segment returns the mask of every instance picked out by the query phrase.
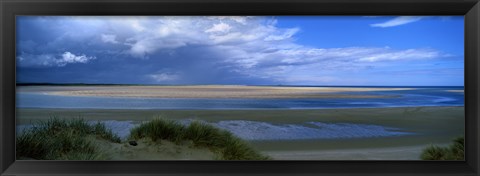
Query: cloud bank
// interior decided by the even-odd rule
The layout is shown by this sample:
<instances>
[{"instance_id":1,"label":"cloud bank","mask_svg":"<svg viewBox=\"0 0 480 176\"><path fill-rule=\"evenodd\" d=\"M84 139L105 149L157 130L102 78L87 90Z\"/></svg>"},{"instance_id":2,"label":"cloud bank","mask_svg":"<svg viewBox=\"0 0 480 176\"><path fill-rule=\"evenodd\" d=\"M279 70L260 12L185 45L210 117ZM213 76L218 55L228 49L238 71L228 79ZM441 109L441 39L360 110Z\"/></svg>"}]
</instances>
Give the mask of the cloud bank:
<instances>
[{"instance_id":1,"label":"cloud bank","mask_svg":"<svg viewBox=\"0 0 480 176\"><path fill-rule=\"evenodd\" d=\"M82 82L115 82L115 75L124 75L116 82L139 83L204 84L325 84L347 80L353 83L366 83L359 80L345 78L334 72L354 72L358 70L367 70L391 63L423 62L448 57L447 53L429 47L397 49L386 46L356 46L337 48L323 48L300 44L295 36L302 31L301 27L279 27L277 19L270 17L231 17L227 16L209 17L182 17L169 16L165 17L21 17L19 24L20 28L17 44L17 64L26 73L19 77L27 81L37 79L32 72L33 68L42 69L46 72L54 68L68 68L70 72L89 72L91 76L76 80ZM398 17L389 21L370 25L374 27L391 27L419 21L423 17ZM30 30L38 31L35 35Z\"/></svg>"}]
</instances>

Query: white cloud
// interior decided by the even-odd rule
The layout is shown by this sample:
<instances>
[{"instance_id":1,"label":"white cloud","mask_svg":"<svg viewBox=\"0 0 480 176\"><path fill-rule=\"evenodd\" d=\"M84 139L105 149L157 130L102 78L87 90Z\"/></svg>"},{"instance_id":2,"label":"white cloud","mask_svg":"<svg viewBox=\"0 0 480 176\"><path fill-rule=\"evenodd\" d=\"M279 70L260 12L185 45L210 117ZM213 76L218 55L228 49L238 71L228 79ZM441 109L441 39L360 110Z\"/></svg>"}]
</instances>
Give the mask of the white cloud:
<instances>
[{"instance_id":1,"label":"white cloud","mask_svg":"<svg viewBox=\"0 0 480 176\"><path fill-rule=\"evenodd\" d=\"M156 49L158 45L155 45L155 42L150 40L140 40L142 41L138 41L133 44L131 44L131 47L129 51L132 55L136 57L143 58L145 57L145 55L149 54L156 50Z\"/></svg>"},{"instance_id":2,"label":"white cloud","mask_svg":"<svg viewBox=\"0 0 480 176\"><path fill-rule=\"evenodd\" d=\"M236 16L230 16L229 19L241 24L245 25L246 23L247 25L247 19L250 17L246 16L248 17Z\"/></svg>"},{"instance_id":3,"label":"white cloud","mask_svg":"<svg viewBox=\"0 0 480 176\"><path fill-rule=\"evenodd\" d=\"M434 50L428 49L409 49L405 50L395 51L388 50L382 53L374 53L367 55L359 57L359 61L375 62L378 61L398 60L415 59L429 59L441 57L443 55L439 52Z\"/></svg>"},{"instance_id":4,"label":"white cloud","mask_svg":"<svg viewBox=\"0 0 480 176\"><path fill-rule=\"evenodd\" d=\"M218 32L228 32L232 27L230 25L223 23L218 23L220 24L215 24L210 28L205 31L205 32L209 33Z\"/></svg>"},{"instance_id":5,"label":"white cloud","mask_svg":"<svg viewBox=\"0 0 480 176\"><path fill-rule=\"evenodd\" d=\"M181 40L167 39L161 40L163 39L142 39L142 40L134 42L133 44L127 44L131 46L131 47L128 52L129 53L133 56L135 57L142 58L148 58L148 55L156 52L162 49L172 49L184 46L188 45L187 44L186 42Z\"/></svg>"},{"instance_id":6,"label":"white cloud","mask_svg":"<svg viewBox=\"0 0 480 176\"><path fill-rule=\"evenodd\" d=\"M116 35L102 34L101 36L101 40L105 43L110 43L115 44L119 43L116 39Z\"/></svg>"},{"instance_id":7,"label":"white cloud","mask_svg":"<svg viewBox=\"0 0 480 176\"><path fill-rule=\"evenodd\" d=\"M420 60L437 58L447 56L441 52L431 49L418 49L396 50L386 47L358 47L336 48L312 48L300 46L292 46L292 48L281 48L271 49L276 47L274 46L269 46L271 51L263 53L262 46L256 46L259 48L256 51L248 50L244 47L223 46L217 50L224 52L224 58L231 62L234 62L240 65L244 68L253 68L257 65L305 65L322 63L323 64L322 68L327 68L333 65L341 65L345 66L349 65L353 66L353 63L368 62L381 62L399 60Z\"/></svg>"},{"instance_id":8,"label":"white cloud","mask_svg":"<svg viewBox=\"0 0 480 176\"><path fill-rule=\"evenodd\" d=\"M298 28L290 28L292 29L288 29L284 32L279 35L270 35L268 36L263 40L267 41L271 41L284 40L290 38L297 33L300 29Z\"/></svg>"},{"instance_id":9,"label":"white cloud","mask_svg":"<svg viewBox=\"0 0 480 176\"><path fill-rule=\"evenodd\" d=\"M145 30L145 27L144 27L140 24L138 20L133 20L131 24L133 28L137 31L141 32Z\"/></svg>"},{"instance_id":10,"label":"white cloud","mask_svg":"<svg viewBox=\"0 0 480 176\"><path fill-rule=\"evenodd\" d=\"M359 47L337 48L312 48L293 45L289 47L273 49L276 46L270 46L269 52L262 52L266 46L257 45L257 50L250 50L245 46L241 45L241 47L227 46L223 46L217 50L223 52L222 59L239 67L231 71L252 77L258 77L281 82L293 83L300 82L312 84L339 81L322 74L326 72L349 72L364 69L373 63L377 66L388 65L394 64L394 62L409 61L422 61L428 59L434 59L448 56L440 52L432 49L415 49L397 50L386 47Z\"/></svg>"},{"instance_id":11,"label":"white cloud","mask_svg":"<svg viewBox=\"0 0 480 176\"><path fill-rule=\"evenodd\" d=\"M221 20L230 20L240 24L244 24L243 25L247 24L247 20L250 18L253 18L250 16L212 16L207 18L210 18L208 19Z\"/></svg>"},{"instance_id":12,"label":"white cloud","mask_svg":"<svg viewBox=\"0 0 480 176\"><path fill-rule=\"evenodd\" d=\"M376 27L380 27L384 28L389 27L393 27L402 25L415 22L420 20L426 17L414 16L400 16L391 20L381 23L372 24L369 26Z\"/></svg>"},{"instance_id":13,"label":"white cloud","mask_svg":"<svg viewBox=\"0 0 480 176\"><path fill-rule=\"evenodd\" d=\"M49 54L44 54L36 55L25 53L20 54L17 58L19 62L20 65L25 66L49 67L57 66L58 67L62 67L68 64L77 63L87 63L91 60L96 59L96 57L91 57L84 55L78 55L78 56L69 52L63 52L65 53L59 55Z\"/></svg>"},{"instance_id":14,"label":"white cloud","mask_svg":"<svg viewBox=\"0 0 480 176\"><path fill-rule=\"evenodd\" d=\"M259 36L251 34L246 34L238 32L233 32L235 33L230 33L223 35L211 35L210 37L215 45L216 44L228 44L226 45L237 44L246 42L250 42L259 38Z\"/></svg>"},{"instance_id":15,"label":"white cloud","mask_svg":"<svg viewBox=\"0 0 480 176\"><path fill-rule=\"evenodd\" d=\"M69 52L66 52L62 54L62 59L58 60L58 63L86 63L90 60L95 59L95 57L89 57L85 55L78 55L78 56Z\"/></svg>"},{"instance_id":16,"label":"white cloud","mask_svg":"<svg viewBox=\"0 0 480 176\"><path fill-rule=\"evenodd\" d=\"M176 80L180 78L180 76L176 74L165 73L162 73L158 74L152 74L147 76L157 82L161 82L172 81Z\"/></svg>"},{"instance_id":17,"label":"white cloud","mask_svg":"<svg viewBox=\"0 0 480 176\"><path fill-rule=\"evenodd\" d=\"M262 40L279 42L290 39L300 29L296 28L278 28L274 26L275 19L271 19L262 17L230 17L226 16L212 17L196 17L174 16L168 16L166 17L149 17L129 19L132 25L126 25L125 22L120 22L116 20L106 20L108 25L115 29L119 29L127 30L122 32L127 35L121 37L126 39L124 45L129 46L128 51L123 52L138 58L149 58L148 56L165 49L174 49L190 45L212 46L217 45L234 45L252 42L260 44ZM143 30L137 29L140 24Z\"/></svg>"}]
</instances>

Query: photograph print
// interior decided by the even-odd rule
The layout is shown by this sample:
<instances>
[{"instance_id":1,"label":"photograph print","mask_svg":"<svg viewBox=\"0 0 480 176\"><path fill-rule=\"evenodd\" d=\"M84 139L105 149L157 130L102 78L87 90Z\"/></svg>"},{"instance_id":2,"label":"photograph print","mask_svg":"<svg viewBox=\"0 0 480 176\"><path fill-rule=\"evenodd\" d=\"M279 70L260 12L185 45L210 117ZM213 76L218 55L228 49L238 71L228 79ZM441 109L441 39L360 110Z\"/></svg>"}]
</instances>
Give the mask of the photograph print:
<instances>
[{"instance_id":1,"label":"photograph print","mask_svg":"<svg viewBox=\"0 0 480 176\"><path fill-rule=\"evenodd\" d=\"M16 16L16 160L464 160L465 109L464 104L464 16Z\"/></svg>"}]
</instances>

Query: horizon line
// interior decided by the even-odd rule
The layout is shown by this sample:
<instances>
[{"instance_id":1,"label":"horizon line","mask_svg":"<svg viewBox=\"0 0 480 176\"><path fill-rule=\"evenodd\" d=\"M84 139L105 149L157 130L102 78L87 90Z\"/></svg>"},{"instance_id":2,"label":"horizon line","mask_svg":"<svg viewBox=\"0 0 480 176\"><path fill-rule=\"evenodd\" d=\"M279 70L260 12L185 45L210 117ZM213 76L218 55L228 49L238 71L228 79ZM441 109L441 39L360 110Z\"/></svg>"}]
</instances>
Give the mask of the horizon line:
<instances>
[{"instance_id":1,"label":"horizon line","mask_svg":"<svg viewBox=\"0 0 480 176\"><path fill-rule=\"evenodd\" d=\"M288 87L466 87L463 85L301 85L279 84L139 84L117 83L58 83L40 82L34 83L36 82L17 82L16 85L24 86L33 85L87 85L85 86L92 85L119 85L117 86L126 85L139 85L162 86L210 86L214 85L221 86L274 86L283 87L281 86Z\"/></svg>"}]
</instances>

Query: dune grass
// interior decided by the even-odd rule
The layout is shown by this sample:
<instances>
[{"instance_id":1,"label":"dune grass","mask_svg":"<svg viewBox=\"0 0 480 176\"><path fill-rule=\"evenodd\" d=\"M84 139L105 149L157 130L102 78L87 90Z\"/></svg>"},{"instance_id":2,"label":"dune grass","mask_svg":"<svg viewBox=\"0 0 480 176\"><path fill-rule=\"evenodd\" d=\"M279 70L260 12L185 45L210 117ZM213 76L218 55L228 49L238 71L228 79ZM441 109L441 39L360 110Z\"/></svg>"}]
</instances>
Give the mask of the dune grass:
<instances>
[{"instance_id":1,"label":"dune grass","mask_svg":"<svg viewBox=\"0 0 480 176\"><path fill-rule=\"evenodd\" d=\"M264 160L271 159L267 156L263 155L252 148L249 144L225 130L220 129L206 123L195 121L188 125L184 125L172 120L157 118L141 125L131 130L130 138L137 139L148 137L154 141L162 140L166 140L178 143L185 141L189 141L193 142L193 145L197 147L206 147L212 151L220 154L220 158L216 159L227 160Z\"/></svg>"},{"instance_id":2,"label":"dune grass","mask_svg":"<svg viewBox=\"0 0 480 176\"><path fill-rule=\"evenodd\" d=\"M58 160L105 160L109 159L107 152L102 150L93 139L102 139L109 142L118 143L124 142L110 130L105 127L103 123L89 124L86 120L78 118L67 120L56 118L51 119L34 124L32 128L25 129L22 134L18 135L16 141L16 153L17 159ZM202 147L210 149L213 152L220 154L220 157L214 159L227 160L262 160L269 159L269 157L262 155L251 147L244 141L227 131L202 122L193 122L188 125L184 125L172 120L160 119L154 119L139 126L131 130L130 139L135 139L148 138L154 141L167 140L175 143L179 145L183 142L188 141L195 147Z\"/></svg>"},{"instance_id":3,"label":"dune grass","mask_svg":"<svg viewBox=\"0 0 480 176\"><path fill-rule=\"evenodd\" d=\"M452 144L450 146L446 147L441 147L432 145L423 150L421 157L421 159L426 160L464 160L464 137L459 137L455 139L454 139Z\"/></svg>"},{"instance_id":4,"label":"dune grass","mask_svg":"<svg viewBox=\"0 0 480 176\"><path fill-rule=\"evenodd\" d=\"M89 137L92 136L103 139L108 141L117 143L121 142L120 138L109 130L101 123L97 123L93 125L89 125L85 120L79 118L68 120L69 121L56 118L52 118L46 121L39 122L29 129L24 130L21 135L17 136L16 143L16 154L17 158L28 158L40 160L101 160L106 159L106 157Z\"/></svg>"}]
</instances>

